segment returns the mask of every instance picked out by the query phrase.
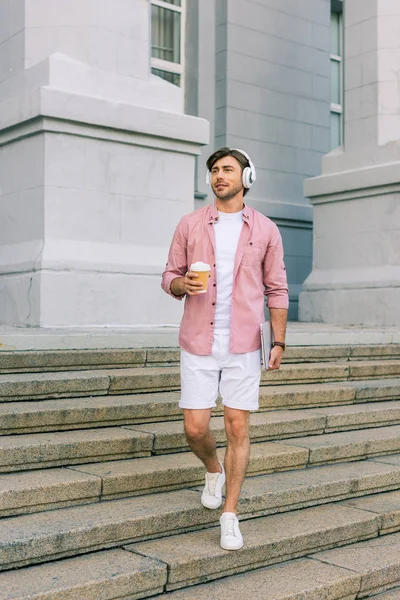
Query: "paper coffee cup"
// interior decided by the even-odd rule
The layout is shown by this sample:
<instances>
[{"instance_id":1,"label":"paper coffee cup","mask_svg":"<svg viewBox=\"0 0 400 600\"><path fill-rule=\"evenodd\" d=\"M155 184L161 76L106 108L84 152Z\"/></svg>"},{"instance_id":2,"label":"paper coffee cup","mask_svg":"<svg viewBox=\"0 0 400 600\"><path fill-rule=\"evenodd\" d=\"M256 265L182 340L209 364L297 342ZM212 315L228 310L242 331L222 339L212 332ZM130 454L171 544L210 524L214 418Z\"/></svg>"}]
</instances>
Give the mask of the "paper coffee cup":
<instances>
[{"instance_id":1,"label":"paper coffee cup","mask_svg":"<svg viewBox=\"0 0 400 600\"><path fill-rule=\"evenodd\" d=\"M203 288L197 293L206 293L208 287L209 275L211 268L209 264L200 261L193 263L190 267L190 271L197 273L198 275L197 281L202 282Z\"/></svg>"}]
</instances>

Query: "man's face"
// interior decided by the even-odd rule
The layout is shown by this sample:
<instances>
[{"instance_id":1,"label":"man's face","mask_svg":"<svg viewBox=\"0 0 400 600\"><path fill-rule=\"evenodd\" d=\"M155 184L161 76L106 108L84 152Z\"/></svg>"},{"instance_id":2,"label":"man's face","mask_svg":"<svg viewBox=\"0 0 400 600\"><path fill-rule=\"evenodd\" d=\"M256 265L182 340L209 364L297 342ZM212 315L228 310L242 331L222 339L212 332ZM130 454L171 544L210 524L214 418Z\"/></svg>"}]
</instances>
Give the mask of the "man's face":
<instances>
[{"instance_id":1,"label":"man's face","mask_svg":"<svg viewBox=\"0 0 400 600\"><path fill-rule=\"evenodd\" d=\"M217 198L221 200L229 200L236 196L243 188L242 179L242 168L239 162L232 156L227 156L216 161L212 167L211 172L211 182L212 188Z\"/></svg>"}]
</instances>

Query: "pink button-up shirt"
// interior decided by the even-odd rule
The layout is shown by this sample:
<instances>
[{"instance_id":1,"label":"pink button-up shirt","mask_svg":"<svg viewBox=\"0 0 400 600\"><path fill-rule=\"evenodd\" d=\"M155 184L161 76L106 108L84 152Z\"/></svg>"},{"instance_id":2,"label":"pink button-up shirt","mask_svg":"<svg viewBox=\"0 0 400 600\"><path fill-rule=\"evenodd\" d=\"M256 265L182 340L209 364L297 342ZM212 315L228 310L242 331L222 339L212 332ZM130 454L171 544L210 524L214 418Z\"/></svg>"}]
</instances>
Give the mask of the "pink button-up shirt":
<instances>
[{"instance_id":1,"label":"pink button-up shirt","mask_svg":"<svg viewBox=\"0 0 400 600\"><path fill-rule=\"evenodd\" d=\"M260 348L260 325L264 320L264 296L267 296L267 307L288 309L288 290L286 272L284 264L282 239L277 226L268 218L257 211L245 205L243 212L243 225L240 236L235 259L233 279L230 337L230 353L246 353ZM198 355L211 355L214 331L214 317L216 306L216 263L214 223L218 220L218 212L214 203L184 216L180 221L175 231L169 253L167 265L162 277L162 287L166 293L180 300L185 296L177 297L171 291L171 283L175 278L184 276L192 263L200 260L211 265L211 273L207 293L193 296L186 295L184 313L181 323L179 337L179 345L187 352Z\"/></svg>"}]
</instances>

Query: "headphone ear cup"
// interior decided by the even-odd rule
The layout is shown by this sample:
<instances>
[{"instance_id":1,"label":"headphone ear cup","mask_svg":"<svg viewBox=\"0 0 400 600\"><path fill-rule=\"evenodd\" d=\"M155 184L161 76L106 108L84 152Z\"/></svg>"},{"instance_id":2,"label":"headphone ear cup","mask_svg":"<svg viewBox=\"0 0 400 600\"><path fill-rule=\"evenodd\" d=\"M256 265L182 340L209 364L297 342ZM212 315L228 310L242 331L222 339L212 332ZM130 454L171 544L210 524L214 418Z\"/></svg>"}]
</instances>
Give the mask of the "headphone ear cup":
<instances>
[{"instance_id":1,"label":"headphone ear cup","mask_svg":"<svg viewBox=\"0 0 400 600\"><path fill-rule=\"evenodd\" d=\"M242 182L244 187L248 189L249 188L250 188L253 182L252 181L252 171L250 167L247 167L243 169L242 176Z\"/></svg>"}]
</instances>

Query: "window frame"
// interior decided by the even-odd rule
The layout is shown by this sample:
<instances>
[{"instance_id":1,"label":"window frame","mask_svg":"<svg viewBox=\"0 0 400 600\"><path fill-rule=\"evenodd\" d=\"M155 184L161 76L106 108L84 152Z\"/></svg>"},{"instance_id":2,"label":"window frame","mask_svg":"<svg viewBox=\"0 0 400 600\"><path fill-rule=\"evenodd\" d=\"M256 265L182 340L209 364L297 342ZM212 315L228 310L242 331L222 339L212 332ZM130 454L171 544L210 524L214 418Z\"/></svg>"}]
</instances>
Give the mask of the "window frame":
<instances>
[{"instance_id":1,"label":"window frame","mask_svg":"<svg viewBox=\"0 0 400 600\"><path fill-rule=\"evenodd\" d=\"M339 136L339 146L332 147L332 129L330 129L330 151L332 151L336 148L342 146L344 142L344 75L343 58L344 40L343 17L343 2L337 0L331 2L331 16L333 12L338 15L339 21L339 48L340 54L332 54L330 51L330 65L333 61L339 63L339 104L330 101L330 113L338 114L340 119Z\"/></svg>"},{"instance_id":2,"label":"window frame","mask_svg":"<svg viewBox=\"0 0 400 600\"><path fill-rule=\"evenodd\" d=\"M185 41L186 19L186 0L181 0L181 7L161 0L151 0L150 5L150 10L152 5L180 14L180 63L176 63L158 58L151 57L151 69L157 69L169 73L178 74L180 77L180 83L179 87L184 91L185 81ZM152 42L151 44L151 54L152 52Z\"/></svg>"}]
</instances>

